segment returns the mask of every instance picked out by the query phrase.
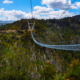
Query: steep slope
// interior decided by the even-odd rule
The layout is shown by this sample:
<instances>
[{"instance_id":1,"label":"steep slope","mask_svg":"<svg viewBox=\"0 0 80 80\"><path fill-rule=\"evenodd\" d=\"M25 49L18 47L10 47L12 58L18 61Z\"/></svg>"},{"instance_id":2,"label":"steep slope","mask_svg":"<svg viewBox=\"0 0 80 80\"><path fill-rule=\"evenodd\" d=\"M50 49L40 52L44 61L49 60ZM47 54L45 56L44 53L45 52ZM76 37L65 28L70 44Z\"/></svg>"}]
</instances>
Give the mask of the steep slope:
<instances>
[{"instance_id":1,"label":"steep slope","mask_svg":"<svg viewBox=\"0 0 80 80\"><path fill-rule=\"evenodd\" d=\"M50 65L47 67L50 67L51 65L55 65L54 69L51 68L49 68L50 71L55 69L56 71L57 72L53 75L58 75L59 73L64 74L66 74L68 68L70 63L73 59L79 59L80 61L80 52L78 51L69 51L59 50L51 49L39 46L33 42L30 32L28 29L28 26L27 21L33 22L31 21L33 20L29 20L23 19L21 20L16 22L0 27L0 56L0 75L1 75L0 79L9 80L9 79L14 80L14 79L17 80L38 80L42 79L46 80L46 77L42 77L46 75L45 73L46 73L47 69L46 70L43 74L41 71L42 69L46 68L47 63L45 62L50 61ZM55 19L49 20L38 20L34 19L33 21L35 21L35 27L33 31L34 35L34 36L36 39L38 41L42 43L53 44L72 44L72 40L73 40L73 44L78 43L79 43L80 37L80 27L79 20L78 20L71 18L64 18L66 19L56 20ZM54 78L49 76L52 75L52 74L46 76L48 76L51 78ZM68 42L63 42L63 41L67 41Z\"/></svg>"}]
</instances>

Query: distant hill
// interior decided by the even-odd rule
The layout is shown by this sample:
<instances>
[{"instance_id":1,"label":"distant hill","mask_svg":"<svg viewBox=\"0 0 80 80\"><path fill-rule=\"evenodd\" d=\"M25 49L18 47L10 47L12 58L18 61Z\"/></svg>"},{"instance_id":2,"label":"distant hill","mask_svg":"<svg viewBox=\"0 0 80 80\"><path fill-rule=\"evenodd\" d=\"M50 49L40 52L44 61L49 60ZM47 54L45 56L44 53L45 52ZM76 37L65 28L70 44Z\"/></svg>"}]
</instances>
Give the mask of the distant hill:
<instances>
[{"instance_id":1,"label":"distant hill","mask_svg":"<svg viewBox=\"0 0 80 80\"><path fill-rule=\"evenodd\" d=\"M4 21L0 20L0 23L12 23L14 21Z\"/></svg>"},{"instance_id":2,"label":"distant hill","mask_svg":"<svg viewBox=\"0 0 80 80\"><path fill-rule=\"evenodd\" d=\"M5 25L9 23L12 23L14 21L4 21L0 20L0 26L3 25Z\"/></svg>"},{"instance_id":3,"label":"distant hill","mask_svg":"<svg viewBox=\"0 0 80 80\"><path fill-rule=\"evenodd\" d=\"M75 15L77 16L73 16L73 18L78 19L80 19L80 15Z\"/></svg>"},{"instance_id":4,"label":"distant hill","mask_svg":"<svg viewBox=\"0 0 80 80\"><path fill-rule=\"evenodd\" d=\"M0 23L0 26L8 24L6 23Z\"/></svg>"}]
</instances>

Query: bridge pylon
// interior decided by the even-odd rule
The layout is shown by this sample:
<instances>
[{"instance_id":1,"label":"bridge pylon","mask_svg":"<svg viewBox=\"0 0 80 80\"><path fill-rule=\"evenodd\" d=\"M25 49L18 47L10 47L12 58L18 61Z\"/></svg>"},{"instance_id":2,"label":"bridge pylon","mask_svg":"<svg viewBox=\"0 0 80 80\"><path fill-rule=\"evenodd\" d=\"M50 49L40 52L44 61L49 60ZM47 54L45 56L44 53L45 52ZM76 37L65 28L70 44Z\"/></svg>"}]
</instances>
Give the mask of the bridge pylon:
<instances>
[{"instance_id":1,"label":"bridge pylon","mask_svg":"<svg viewBox=\"0 0 80 80\"><path fill-rule=\"evenodd\" d=\"M28 21L28 26L30 31L32 31L34 28L35 22L33 23L29 23Z\"/></svg>"}]
</instances>

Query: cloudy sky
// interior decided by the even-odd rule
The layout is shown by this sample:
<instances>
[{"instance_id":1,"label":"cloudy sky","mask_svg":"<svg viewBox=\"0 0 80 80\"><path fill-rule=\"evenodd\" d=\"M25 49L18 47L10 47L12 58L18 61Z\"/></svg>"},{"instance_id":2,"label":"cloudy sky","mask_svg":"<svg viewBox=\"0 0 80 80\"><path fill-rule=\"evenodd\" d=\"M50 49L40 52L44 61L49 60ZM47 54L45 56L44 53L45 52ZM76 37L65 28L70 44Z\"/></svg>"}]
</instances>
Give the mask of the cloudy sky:
<instances>
[{"instance_id":1,"label":"cloudy sky","mask_svg":"<svg viewBox=\"0 0 80 80\"><path fill-rule=\"evenodd\" d=\"M69 11L68 9L62 17L61 15L64 11L65 9L69 7L74 0L32 0L32 8L33 12L32 13L33 13L33 17L39 19L47 19L51 18L51 19L55 18L59 18L60 16L60 18L67 17L71 16L78 15L80 14L80 0L75 0L74 4L69 8ZM13 21L23 19L28 19L32 17L31 12L30 1L31 0L0 0L0 20L15 20Z\"/></svg>"}]
</instances>

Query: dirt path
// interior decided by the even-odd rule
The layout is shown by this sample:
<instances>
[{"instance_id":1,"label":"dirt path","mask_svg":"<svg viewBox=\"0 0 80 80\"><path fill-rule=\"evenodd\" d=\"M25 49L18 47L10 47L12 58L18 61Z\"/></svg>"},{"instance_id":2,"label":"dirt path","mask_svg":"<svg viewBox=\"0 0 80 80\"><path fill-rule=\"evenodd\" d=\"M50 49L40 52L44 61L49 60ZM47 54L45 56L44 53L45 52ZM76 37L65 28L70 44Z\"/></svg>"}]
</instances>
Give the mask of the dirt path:
<instances>
[{"instance_id":1,"label":"dirt path","mask_svg":"<svg viewBox=\"0 0 80 80\"><path fill-rule=\"evenodd\" d=\"M16 32L18 30L4 30L0 31L1 32L5 32L7 33L12 32ZM26 31L24 30L19 30L24 32Z\"/></svg>"}]
</instances>

